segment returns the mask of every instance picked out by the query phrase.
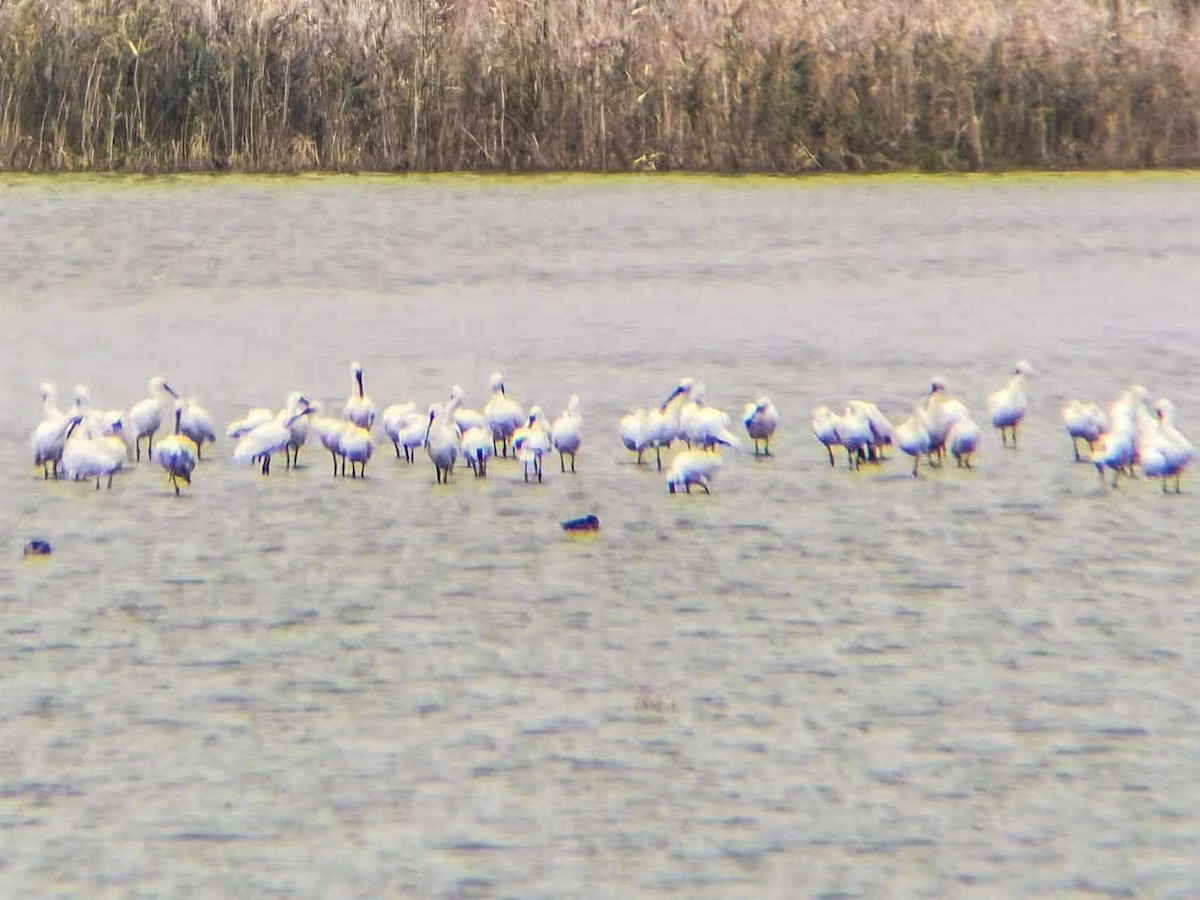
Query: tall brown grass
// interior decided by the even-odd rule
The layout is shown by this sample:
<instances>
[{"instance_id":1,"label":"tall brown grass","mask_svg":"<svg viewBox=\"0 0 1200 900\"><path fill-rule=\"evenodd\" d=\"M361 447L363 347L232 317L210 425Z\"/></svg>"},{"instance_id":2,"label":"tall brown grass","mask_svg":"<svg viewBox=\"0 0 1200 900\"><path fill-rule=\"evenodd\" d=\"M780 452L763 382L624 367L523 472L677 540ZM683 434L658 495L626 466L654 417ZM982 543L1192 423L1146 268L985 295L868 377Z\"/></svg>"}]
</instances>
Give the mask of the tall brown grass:
<instances>
[{"instance_id":1,"label":"tall brown grass","mask_svg":"<svg viewBox=\"0 0 1200 900\"><path fill-rule=\"evenodd\" d=\"M1200 39L1189 0L640 0L0 0L0 168L46 170L498 170L502 171L672 169L781 172L908 167L936 170L1025 167L1130 167L1200 164Z\"/></svg>"}]
</instances>

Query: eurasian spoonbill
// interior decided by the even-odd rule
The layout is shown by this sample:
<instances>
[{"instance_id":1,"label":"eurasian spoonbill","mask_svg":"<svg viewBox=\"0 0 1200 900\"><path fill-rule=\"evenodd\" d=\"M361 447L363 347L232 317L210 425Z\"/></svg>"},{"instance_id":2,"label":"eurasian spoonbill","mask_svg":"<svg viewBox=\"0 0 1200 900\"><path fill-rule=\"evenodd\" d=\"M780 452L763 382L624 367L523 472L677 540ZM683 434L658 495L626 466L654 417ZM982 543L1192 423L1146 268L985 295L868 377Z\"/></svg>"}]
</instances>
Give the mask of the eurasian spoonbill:
<instances>
[{"instance_id":1,"label":"eurasian spoonbill","mask_svg":"<svg viewBox=\"0 0 1200 900\"><path fill-rule=\"evenodd\" d=\"M1077 399L1070 399L1064 406L1061 413L1063 423L1072 440L1075 462L1082 462L1078 443L1081 439L1088 444L1089 452L1093 451L1095 442L1109 427L1108 417L1100 407L1093 403L1086 403Z\"/></svg>"},{"instance_id":2,"label":"eurasian spoonbill","mask_svg":"<svg viewBox=\"0 0 1200 900\"><path fill-rule=\"evenodd\" d=\"M365 393L363 377L363 367L358 361L351 363L351 371L353 380L351 393L346 402L343 409L343 417L353 422L360 427L370 431L376 416L375 405Z\"/></svg>"},{"instance_id":3,"label":"eurasian spoonbill","mask_svg":"<svg viewBox=\"0 0 1200 900\"><path fill-rule=\"evenodd\" d=\"M472 470L476 477L486 477L487 461L493 455L495 443L494 433L490 428L477 426L464 431L461 440L461 451L465 462Z\"/></svg>"},{"instance_id":4,"label":"eurasian spoonbill","mask_svg":"<svg viewBox=\"0 0 1200 900\"><path fill-rule=\"evenodd\" d=\"M177 403L175 409L175 426L174 433L160 441L157 461L168 474L177 496L181 493L177 480L181 479L190 486L191 482L191 475L197 464L199 456L197 447L193 441L181 432L182 403Z\"/></svg>"},{"instance_id":5,"label":"eurasian spoonbill","mask_svg":"<svg viewBox=\"0 0 1200 900\"><path fill-rule=\"evenodd\" d=\"M290 427L296 418L312 415L315 410L306 404L293 413L283 409L273 420L262 424L241 438L232 451L231 458L235 463L246 463L257 459L261 459L261 475L269 476L271 456L281 450L286 451L291 439Z\"/></svg>"},{"instance_id":6,"label":"eurasian spoonbill","mask_svg":"<svg viewBox=\"0 0 1200 900\"><path fill-rule=\"evenodd\" d=\"M1003 446L1008 446L1008 434L1011 430L1012 445L1013 450L1017 445L1017 429L1027 413L1028 404L1023 385L1026 376L1033 374L1031 365L1023 360L1017 363L1012 376L1004 387L988 395L986 403L994 427L1000 430Z\"/></svg>"},{"instance_id":7,"label":"eurasian spoonbill","mask_svg":"<svg viewBox=\"0 0 1200 900\"><path fill-rule=\"evenodd\" d=\"M198 460L202 454L202 447L205 442L215 442L216 436L213 416L193 397L185 398L180 424L181 433L191 439L196 446Z\"/></svg>"},{"instance_id":8,"label":"eurasian spoonbill","mask_svg":"<svg viewBox=\"0 0 1200 900\"><path fill-rule=\"evenodd\" d=\"M494 443L498 440L502 442L502 455L508 457L508 448L516 429L525 422L525 413L519 404L507 397L503 378L499 371L491 374L489 382L493 393L483 410L483 415L491 432L493 440L493 453L497 452Z\"/></svg>"},{"instance_id":9,"label":"eurasian spoonbill","mask_svg":"<svg viewBox=\"0 0 1200 900\"><path fill-rule=\"evenodd\" d=\"M763 395L753 403L747 404L743 412L743 423L749 437L753 440L755 457L759 455L759 441L764 443L762 454L770 457L769 441L779 425L779 415L776 407L769 397Z\"/></svg>"},{"instance_id":10,"label":"eurasian spoonbill","mask_svg":"<svg viewBox=\"0 0 1200 900\"><path fill-rule=\"evenodd\" d=\"M561 416L553 422L551 429L551 444L560 456L560 470L565 473L565 455L570 455L572 459L571 472L575 473L575 459L582 442L582 422L578 395L572 394Z\"/></svg>"},{"instance_id":11,"label":"eurasian spoonbill","mask_svg":"<svg viewBox=\"0 0 1200 900\"><path fill-rule=\"evenodd\" d=\"M527 424L515 432L513 438L513 445L516 450L517 459L523 464L524 480L529 482L531 466L540 484L543 476L542 463L543 456L551 450L550 434L545 425L544 414L538 405L531 408Z\"/></svg>"},{"instance_id":12,"label":"eurasian spoonbill","mask_svg":"<svg viewBox=\"0 0 1200 900\"><path fill-rule=\"evenodd\" d=\"M431 409L424 439L427 452L435 466L435 477L439 484L448 482L461 448L461 432L455 421L455 415L461 402L461 389L456 387L452 390L450 399L445 404L435 404Z\"/></svg>"},{"instance_id":13,"label":"eurasian spoonbill","mask_svg":"<svg viewBox=\"0 0 1200 900\"><path fill-rule=\"evenodd\" d=\"M699 485L706 493L711 493L709 488L710 482L722 465L720 454L694 450L687 450L680 453L673 458L666 477L669 492L673 494L681 487L688 494L693 485Z\"/></svg>"},{"instance_id":14,"label":"eurasian spoonbill","mask_svg":"<svg viewBox=\"0 0 1200 900\"><path fill-rule=\"evenodd\" d=\"M169 409L174 399L178 398L177 394L166 382L162 376L153 376L148 383L148 397L135 404L129 411L127 425L132 426L128 429L134 440L135 457L140 462L140 442L143 437L147 438L148 458L153 458L153 437L161 425L164 410Z\"/></svg>"}]
</instances>

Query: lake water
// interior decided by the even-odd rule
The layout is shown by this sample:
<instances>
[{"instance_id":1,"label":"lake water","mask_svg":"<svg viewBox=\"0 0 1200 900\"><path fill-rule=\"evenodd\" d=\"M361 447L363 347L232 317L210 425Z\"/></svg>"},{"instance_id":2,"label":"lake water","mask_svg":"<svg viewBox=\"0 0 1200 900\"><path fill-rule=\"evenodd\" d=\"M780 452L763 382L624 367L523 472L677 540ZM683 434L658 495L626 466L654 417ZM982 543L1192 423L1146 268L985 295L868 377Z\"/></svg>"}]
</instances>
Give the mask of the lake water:
<instances>
[{"instance_id":1,"label":"lake water","mask_svg":"<svg viewBox=\"0 0 1200 900\"><path fill-rule=\"evenodd\" d=\"M1191 482L1178 497L1141 478L1105 494L1091 466L1074 464L1058 410L1073 395L1105 403L1133 381L1175 401L1182 431L1200 437L1200 176L807 179L599 178L0 179L0 428L0 522L0 876L7 896L631 897L1200 896L1200 610L1196 585L1200 511ZM513 461L439 487L425 455L409 468L384 443L361 481L331 478L327 454L310 444L296 472L235 468L222 439L179 499L156 466L130 464L109 490L41 479L27 440L41 416L38 383L89 384L96 406L128 409L157 372L227 422L298 389L340 409L355 359L377 404L442 400L455 382L481 408L490 371L502 370L511 396L557 415L572 392L581 396L586 438L574 477L547 461L545 484L525 484ZM989 432L975 472L946 469L911 478L904 458L856 472L833 468L808 428L812 407L866 396L902 419L938 372L978 415L1019 357L1034 362L1030 414L1015 452ZM661 473L634 465L616 438L622 412L661 401L685 374L708 384L708 400L729 410L769 393L784 418L769 461L729 452L711 494L669 496ZM603 520L597 537L566 537L558 521L593 511ZM52 558L23 561L20 548L34 536L54 543Z\"/></svg>"}]
</instances>

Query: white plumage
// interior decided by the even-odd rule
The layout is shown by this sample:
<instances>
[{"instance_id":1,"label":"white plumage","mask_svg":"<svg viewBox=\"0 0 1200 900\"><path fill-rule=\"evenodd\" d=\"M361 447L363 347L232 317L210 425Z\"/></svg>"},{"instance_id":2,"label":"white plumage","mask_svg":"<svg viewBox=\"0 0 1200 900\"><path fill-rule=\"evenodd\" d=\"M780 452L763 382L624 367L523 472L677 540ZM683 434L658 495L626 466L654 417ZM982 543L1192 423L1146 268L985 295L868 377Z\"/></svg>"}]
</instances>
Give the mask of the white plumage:
<instances>
[{"instance_id":1,"label":"white plumage","mask_svg":"<svg viewBox=\"0 0 1200 900\"><path fill-rule=\"evenodd\" d=\"M1012 446L1015 450L1017 444L1017 430L1027 412L1028 404L1024 389L1024 378L1032 373L1032 368L1028 362L1022 360L1017 363L1012 376L1004 387L990 394L987 398L987 407L994 427L1000 430L1003 446L1009 446L1008 437L1011 431Z\"/></svg>"},{"instance_id":2,"label":"white plumage","mask_svg":"<svg viewBox=\"0 0 1200 900\"><path fill-rule=\"evenodd\" d=\"M521 405L507 397L503 377L497 372L490 376L490 387L493 393L483 411L483 415L493 440L493 454L495 450L495 441L502 441L502 454L507 458L509 445L516 430L525 420L525 415Z\"/></svg>"},{"instance_id":3,"label":"white plumage","mask_svg":"<svg viewBox=\"0 0 1200 900\"><path fill-rule=\"evenodd\" d=\"M754 444L754 456L759 455L759 441L763 442L763 455L770 456L770 440L779 425L779 415L776 406L767 396L759 397L755 402L746 405L743 412L743 423L749 436Z\"/></svg>"},{"instance_id":4,"label":"white plumage","mask_svg":"<svg viewBox=\"0 0 1200 900\"><path fill-rule=\"evenodd\" d=\"M488 427L475 427L463 432L461 442L461 451L465 462L472 470L476 477L486 477L488 459L494 454L494 432Z\"/></svg>"},{"instance_id":5,"label":"white plumage","mask_svg":"<svg viewBox=\"0 0 1200 900\"><path fill-rule=\"evenodd\" d=\"M551 429L551 444L560 455L560 470L566 472L565 456L570 455L572 460L571 473L575 472L575 459L582 442L582 422L578 395L572 394L561 416L553 422Z\"/></svg>"},{"instance_id":6,"label":"white plumage","mask_svg":"<svg viewBox=\"0 0 1200 900\"><path fill-rule=\"evenodd\" d=\"M666 478L669 492L673 494L681 487L689 494L693 485L699 485L706 493L710 493L709 484L722 465L722 460L719 454L693 450L687 450L675 456L670 465Z\"/></svg>"},{"instance_id":7,"label":"white plumage","mask_svg":"<svg viewBox=\"0 0 1200 900\"><path fill-rule=\"evenodd\" d=\"M372 428L376 415L375 405L365 393L363 371L362 365L356 361L351 364L352 384L351 393L346 402L343 409L343 417L368 431Z\"/></svg>"},{"instance_id":8,"label":"white plumage","mask_svg":"<svg viewBox=\"0 0 1200 900\"><path fill-rule=\"evenodd\" d=\"M138 402L130 409L128 417L128 433L133 437L136 459L140 461L140 442L143 437L147 438L147 446L148 458L153 458L153 437L161 425L164 412L178 395L166 382L162 376L153 376L148 383L148 397Z\"/></svg>"},{"instance_id":9,"label":"white plumage","mask_svg":"<svg viewBox=\"0 0 1200 900\"><path fill-rule=\"evenodd\" d=\"M161 441L156 459L159 464L168 474L177 496L180 494L179 481L181 479L190 486L192 473L197 465L199 457L198 449L194 442L180 431L181 425L182 404L177 404L175 411L175 428L174 433Z\"/></svg>"}]
</instances>

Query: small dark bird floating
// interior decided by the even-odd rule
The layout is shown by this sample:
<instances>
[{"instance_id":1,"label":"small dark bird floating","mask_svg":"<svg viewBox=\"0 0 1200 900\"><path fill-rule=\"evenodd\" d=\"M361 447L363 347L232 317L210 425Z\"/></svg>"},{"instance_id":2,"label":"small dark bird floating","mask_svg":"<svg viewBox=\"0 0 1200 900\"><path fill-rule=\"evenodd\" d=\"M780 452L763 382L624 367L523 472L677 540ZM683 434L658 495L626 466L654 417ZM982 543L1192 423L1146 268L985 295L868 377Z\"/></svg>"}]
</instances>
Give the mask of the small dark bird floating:
<instances>
[{"instance_id":1,"label":"small dark bird floating","mask_svg":"<svg viewBox=\"0 0 1200 900\"><path fill-rule=\"evenodd\" d=\"M562 522L562 527L565 531L572 532L595 532L600 530L600 519L594 514L589 514L585 516L571 519Z\"/></svg>"},{"instance_id":2,"label":"small dark bird floating","mask_svg":"<svg viewBox=\"0 0 1200 900\"><path fill-rule=\"evenodd\" d=\"M53 552L51 544L47 541L43 539L33 539L24 546L23 556L48 556Z\"/></svg>"}]
</instances>

